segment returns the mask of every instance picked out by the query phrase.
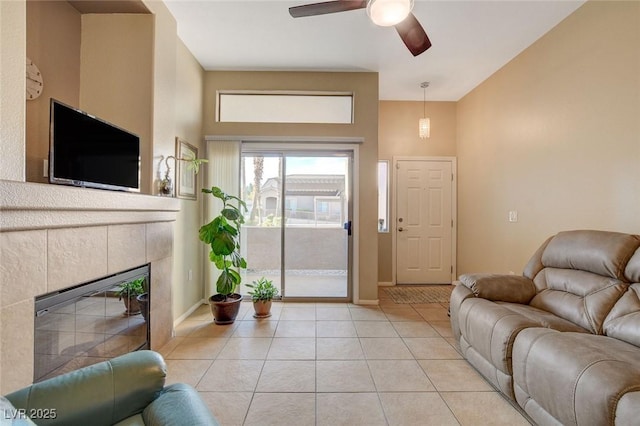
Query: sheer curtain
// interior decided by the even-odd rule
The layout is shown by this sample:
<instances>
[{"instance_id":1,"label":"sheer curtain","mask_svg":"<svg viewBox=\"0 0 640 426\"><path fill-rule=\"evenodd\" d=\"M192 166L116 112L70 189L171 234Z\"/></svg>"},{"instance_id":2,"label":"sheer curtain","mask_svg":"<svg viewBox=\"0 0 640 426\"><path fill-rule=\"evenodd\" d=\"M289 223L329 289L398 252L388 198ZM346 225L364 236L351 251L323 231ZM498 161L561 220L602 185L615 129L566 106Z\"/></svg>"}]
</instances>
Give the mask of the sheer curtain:
<instances>
[{"instance_id":1,"label":"sheer curtain","mask_svg":"<svg viewBox=\"0 0 640 426\"><path fill-rule=\"evenodd\" d=\"M217 186L223 191L231 195L240 197L240 176L241 154L241 141L228 141L208 140L206 144L207 158L209 162L205 164L206 168L204 187L209 189L213 186ZM216 288L215 283L218 277L219 272L209 260L209 250L205 250L204 257L205 255L205 300L216 293ZM206 224L220 211L222 204L219 200L207 194L202 194L206 196L204 206L204 220Z\"/></svg>"}]
</instances>

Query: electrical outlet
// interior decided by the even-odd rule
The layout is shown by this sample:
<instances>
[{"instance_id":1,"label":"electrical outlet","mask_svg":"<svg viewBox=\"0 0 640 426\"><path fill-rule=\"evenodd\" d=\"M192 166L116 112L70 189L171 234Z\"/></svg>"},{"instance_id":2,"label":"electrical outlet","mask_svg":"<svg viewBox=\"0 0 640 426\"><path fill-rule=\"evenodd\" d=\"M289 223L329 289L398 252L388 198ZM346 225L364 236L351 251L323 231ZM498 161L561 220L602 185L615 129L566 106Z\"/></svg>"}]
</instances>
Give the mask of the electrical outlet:
<instances>
[{"instance_id":1,"label":"electrical outlet","mask_svg":"<svg viewBox=\"0 0 640 426\"><path fill-rule=\"evenodd\" d=\"M512 210L514 211L509 211L508 218L509 222L518 222L518 214L517 210Z\"/></svg>"}]
</instances>

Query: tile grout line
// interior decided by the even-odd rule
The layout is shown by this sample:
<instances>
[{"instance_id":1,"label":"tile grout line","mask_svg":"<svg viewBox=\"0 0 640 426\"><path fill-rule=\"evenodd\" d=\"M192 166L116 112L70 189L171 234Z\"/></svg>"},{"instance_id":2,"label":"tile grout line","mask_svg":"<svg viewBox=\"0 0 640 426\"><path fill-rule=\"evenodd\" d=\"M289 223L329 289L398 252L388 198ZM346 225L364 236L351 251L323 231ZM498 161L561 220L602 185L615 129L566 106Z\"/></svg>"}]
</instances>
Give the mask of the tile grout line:
<instances>
[{"instance_id":1,"label":"tile grout line","mask_svg":"<svg viewBox=\"0 0 640 426\"><path fill-rule=\"evenodd\" d=\"M355 335L351 337L343 336L333 337L330 331L327 336L319 337L318 331L321 323L330 320L325 317L322 321L318 317L318 312L322 305L317 304L313 304L313 310L315 314L313 322L313 341L314 355L313 359L314 365L313 375L314 381L314 392L265 392L268 393L282 393L286 394L313 393L314 397L313 413L314 417L314 424L319 426L321 420L318 416L320 407L318 397L323 393L327 394L336 393L331 391L323 392L319 392L318 365L320 361L326 362L352 360L353 361L363 361L367 367L368 376L373 384L373 390L370 392L355 391L349 392L336 392L338 393L361 394L369 394L375 392L377 400L386 424L389 425L391 421L383 405L381 392L379 387L375 380L370 361L374 360L367 357L364 347L363 341L366 337L362 336L362 331L358 331L355 324L359 321L365 324L373 324L377 322L382 323L389 324L396 335L392 338L397 338L409 352L412 361L416 363L433 388L433 393L437 393L439 400L443 403L443 407L447 407L447 411L458 424L462 424L460 420L444 397L443 392L438 389L419 361L416 354L407 343L407 339L416 338L428 339L430 337L434 339L443 339L447 344L443 346L454 348L456 354L460 354L458 350L451 342L447 332L442 324L437 328L428 320L419 313L415 307L409 305L411 312L420 314L420 320L416 320L402 321L402 314L396 313L398 317L393 316L398 321L393 321L385 311L384 306L378 307L373 311L380 312L384 315L384 319L376 318L367 314L368 308L354 307L349 306L339 309L345 309L349 312L350 320L340 320L350 324L351 328L355 331ZM353 339L354 337L358 339L358 347L362 353L362 358L319 359L320 338L335 339ZM265 370L267 361L275 340L278 331L284 323L280 321L298 321L294 317L287 320L282 319L285 308L299 308L302 306L293 306L289 307L283 306L272 332L269 336L270 340L254 385L242 420L242 424L246 424L258 390L258 385L261 377ZM208 367L197 381L197 385L201 384L204 378L221 354L231 344L231 338L253 338L257 337L254 333L250 332L250 326L246 327L249 332L246 336L236 335L240 327L238 326L232 331L231 336L224 335L224 344L211 361ZM430 328L436 334L432 336L418 336L404 335L398 329L400 323L406 323L408 322L423 324ZM432 360L443 361L460 360L460 358L433 358L427 357L426 361ZM391 394L396 393L421 393L424 391L416 390L410 391L386 391ZM271 361L292 361L307 360L308 358L285 359L286 358ZM472 391L455 390L445 392L465 394ZM285 336L281 338L299 339L301 337L291 336L286 336L287 332L285 330ZM173 353L183 342L179 342L169 353ZM251 322L245 318L249 313L247 313L240 322ZM196 329L187 332L186 337L194 333ZM490 390L484 390L483 393L495 393ZM344 356L350 356L350 352L344 352ZM240 353L236 358L243 360ZM445 305L437 309L446 309ZM404 328L405 332L412 329ZM394 305L390 305L390 309L393 309ZM355 312L358 319L354 319ZM213 338L220 338L217 335ZM343 334L341 330L338 334ZM370 337L375 337L375 333ZM438 319L433 321L437 323ZM368 334L365 329L365 335ZM334 329L331 325L330 329ZM386 361L394 361L390 359Z\"/></svg>"}]
</instances>

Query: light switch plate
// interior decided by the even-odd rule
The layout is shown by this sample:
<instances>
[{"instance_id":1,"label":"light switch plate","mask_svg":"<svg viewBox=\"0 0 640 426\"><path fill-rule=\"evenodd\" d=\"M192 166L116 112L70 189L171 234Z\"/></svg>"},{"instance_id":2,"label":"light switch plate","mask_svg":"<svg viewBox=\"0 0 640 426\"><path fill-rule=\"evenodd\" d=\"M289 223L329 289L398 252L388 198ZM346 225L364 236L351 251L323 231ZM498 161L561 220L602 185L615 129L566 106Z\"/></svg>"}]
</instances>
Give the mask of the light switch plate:
<instances>
[{"instance_id":1,"label":"light switch plate","mask_svg":"<svg viewBox=\"0 0 640 426\"><path fill-rule=\"evenodd\" d=\"M515 210L511 211L509 211L509 213L508 218L509 222L517 222L518 220L518 212Z\"/></svg>"}]
</instances>

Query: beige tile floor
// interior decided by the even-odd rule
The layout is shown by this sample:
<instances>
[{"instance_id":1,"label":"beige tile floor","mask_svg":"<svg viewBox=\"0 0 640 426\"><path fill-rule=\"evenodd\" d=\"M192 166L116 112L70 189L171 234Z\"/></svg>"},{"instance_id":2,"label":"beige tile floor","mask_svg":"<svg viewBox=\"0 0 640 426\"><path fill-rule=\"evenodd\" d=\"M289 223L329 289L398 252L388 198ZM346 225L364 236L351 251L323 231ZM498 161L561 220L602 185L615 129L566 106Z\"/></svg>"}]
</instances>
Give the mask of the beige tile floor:
<instances>
[{"instance_id":1,"label":"beige tile floor","mask_svg":"<svg viewBox=\"0 0 640 426\"><path fill-rule=\"evenodd\" d=\"M168 383L185 382L196 388L223 426L242 425L283 425L292 426L315 425L528 425L528 421L485 381L460 355L454 346L445 304L402 305L382 298L379 306L371 307L329 303L274 303L271 319L254 320L251 303L243 302L240 315L234 324L226 326L213 325L208 306L203 306L177 327L175 338L161 349L168 366Z\"/></svg>"}]
</instances>

